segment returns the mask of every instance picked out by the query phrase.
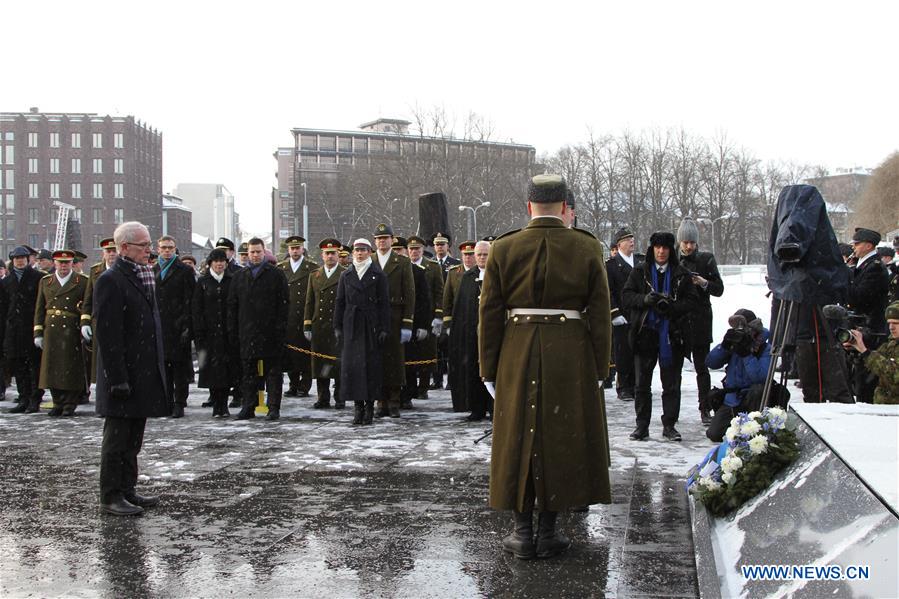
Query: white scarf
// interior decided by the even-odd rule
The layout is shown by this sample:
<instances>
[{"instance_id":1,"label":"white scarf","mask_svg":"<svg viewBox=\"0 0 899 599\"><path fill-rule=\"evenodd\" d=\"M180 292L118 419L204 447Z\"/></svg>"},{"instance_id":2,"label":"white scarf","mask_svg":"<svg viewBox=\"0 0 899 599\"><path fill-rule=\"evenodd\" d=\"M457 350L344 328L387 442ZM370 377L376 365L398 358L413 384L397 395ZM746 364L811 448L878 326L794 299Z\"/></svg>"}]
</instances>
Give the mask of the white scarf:
<instances>
[{"instance_id":1,"label":"white scarf","mask_svg":"<svg viewBox=\"0 0 899 599\"><path fill-rule=\"evenodd\" d=\"M358 278L361 280L368 269L372 265L372 260L370 256L361 262L357 262L354 258L353 265L356 271Z\"/></svg>"},{"instance_id":2,"label":"white scarf","mask_svg":"<svg viewBox=\"0 0 899 599\"><path fill-rule=\"evenodd\" d=\"M217 274L214 270L210 269L209 273L216 281L220 283L222 280L224 276L224 270L221 274Z\"/></svg>"},{"instance_id":3,"label":"white scarf","mask_svg":"<svg viewBox=\"0 0 899 599\"><path fill-rule=\"evenodd\" d=\"M629 254L631 255L626 255L620 252L619 251L619 256L632 267L634 266L634 260L633 253Z\"/></svg>"},{"instance_id":4,"label":"white scarf","mask_svg":"<svg viewBox=\"0 0 899 599\"><path fill-rule=\"evenodd\" d=\"M326 278L330 278L330 277L334 272L335 271L337 266L331 267L333 268L324 267Z\"/></svg>"},{"instance_id":5,"label":"white scarf","mask_svg":"<svg viewBox=\"0 0 899 599\"><path fill-rule=\"evenodd\" d=\"M383 269L389 260L393 250L388 250L388 252L382 255L380 252L377 253L378 257L379 264L381 267Z\"/></svg>"},{"instance_id":6,"label":"white scarf","mask_svg":"<svg viewBox=\"0 0 899 599\"><path fill-rule=\"evenodd\" d=\"M300 267L303 261L304 257L303 255L299 260L295 261L291 258L290 261L290 265L292 269L292 272L296 273L296 272Z\"/></svg>"},{"instance_id":7,"label":"white scarf","mask_svg":"<svg viewBox=\"0 0 899 599\"><path fill-rule=\"evenodd\" d=\"M60 277L59 273L57 272L56 271L55 275L61 287L65 286L72 276L72 273L75 271L70 271L68 275L64 277Z\"/></svg>"}]
</instances>

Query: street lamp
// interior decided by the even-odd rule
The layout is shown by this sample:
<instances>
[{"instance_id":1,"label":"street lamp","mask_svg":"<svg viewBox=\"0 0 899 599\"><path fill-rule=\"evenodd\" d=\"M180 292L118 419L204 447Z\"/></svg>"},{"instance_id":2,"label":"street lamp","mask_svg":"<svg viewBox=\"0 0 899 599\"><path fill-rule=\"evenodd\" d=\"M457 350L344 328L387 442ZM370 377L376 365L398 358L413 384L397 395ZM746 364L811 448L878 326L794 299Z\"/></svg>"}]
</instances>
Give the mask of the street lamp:
<instances>
[{"instance_id":1,"label":"street lamp","mask_svg":"<svg viewBox=\"0 0 899 599\"><path fill-rule=\"evenodd\" d=\"M713 219L703 217L697 218L698 222L709 225L711 227L712 237L712 252L718 260L716 249L715 223L721 220L729 217L730 215L725 214Z\"/></svg>"},{"instance_id":2,"label":"street lamp","mask_svg":"<svg viewBox=\"0 0 899 599\"><path fill-rule=\"evenodd\" d=\"M303 190L303 235L304 239L308 240L308 217L307 194L307 182L301 182L300 185Z\"/></svg>"},{"instance_id":3,"label":"street lamp","mask_svg":"<svg viewBox=\"0 0 899 599\"><path fill-rule=\"evenodd\" d=\"M489 207L491 202L486 201L475 207L471 207L463 205L459 205L459 211L462 212L469 209L472 213L473 227L473 239L477 241L477 222L476 213L480 208Z\"/></svg>"}]
</instances>

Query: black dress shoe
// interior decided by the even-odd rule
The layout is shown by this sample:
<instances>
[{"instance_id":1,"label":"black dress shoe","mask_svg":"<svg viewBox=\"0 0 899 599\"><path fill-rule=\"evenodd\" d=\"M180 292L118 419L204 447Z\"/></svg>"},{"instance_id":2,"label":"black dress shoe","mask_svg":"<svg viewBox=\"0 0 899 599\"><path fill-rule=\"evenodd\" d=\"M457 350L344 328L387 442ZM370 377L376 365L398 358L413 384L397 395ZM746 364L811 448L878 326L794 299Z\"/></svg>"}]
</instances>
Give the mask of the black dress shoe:
<instances>
[{"instance_id":1,"label":"black dress shoe","mask_svg":"<svg viewBox=\"0 0 899 599\"><path fill-rule=\"evenodd\" d=\"M328 401L324 401L320 399L314 404L312 405L313 409L330 409L330 404Z\"/></svg>"},{"instance_id":2,"label":"black dress shoe","mask_svg":"<svg viewBox=\"0 0 899 599\"><path fill-rule=\"evenodd\" d=\"M133 504L123 498L119 498L107 503L101 503L100 508L102 512L117 516L132 516L142 514L145 510L141 507Z\"/></svg>"},{"instance_id":3,"label":"black dress shoe","mask_svg":"<svg viewBox=\"0 0 899 599\"><path fill-rule=\"evenodd\" d=\"M159 497L152 495L140 495L136 493L125 495L125 500L134 505L143 508L153 507L159 504Z\"/></svg>"},{"instance_id":4,"label":"black dress shoe","mask_svg":"<svg viewBox=\"0 0 899 599\"><path fill-rule=\"evenodd\" d=\"M76 405L66 404L62 409L61 417L74 417L75 415Z\"/></svg>"},{"instance_id":5,"label":"black dress shoe","mask_svg":"<svg viewBox=\"0 0 899 599\"><path fill-rule=\"evenodd\" d=\"M250 405L242 408L236 417L237 420L251 419L255 418L255 405Z\"/></svg>"},{"instance_id":6,"label":"black dress shoe","mask_svg":"<svg viewBox=\"0 0 899 599\"><path fill-rule=\"evenodd\" d=\"M621 391L619 392L618 393L618 399L622 400L623 401L634 401L635 398L633 393L626 391Z\"/></svg>"},{"instance_id":7,"label":"black dress shoe","mask_svg":"<svg viewBox=\"0 0 899 599\"><path fill-rule=\"evenodd\" d=\"M375 418L380 418L389 416L390 414L389 410L385 407L383 408L378 408L378 409L374 414Z\"/></svg>"},{"instance_id":8,"label":"black dress shoe","mask_svg":"<svg viewBox=\"0 0 899 599\"><path fill-rule=\"evenodd\" d=\"M213 407L213 403L211 400L207 400L200 405L204 408ZM218 414L213 414L216 415Z\"/></svg>"},{"instance_id":9,"label":"black dress shoe","mask_svg":"<svg viewBox=\"0 0 899 599\"><path fill-rule=\"evenodd\" d=\"M341 401L335 401L334 408L340 410L347 408L345 402Z\"/></svg>"},{"instance_id":10,"label":"black dress shoe","mask_svg":"<svg viewBox=\"0 0 899 599\"><path fill-rule=\"evenodd\" d=\"M484 420L485 416L482 414L475 414L473 413L469 415L464 419L470 422L479 422L483 420Z\"/></svg>"},{"instance_id":11,"label":"black dress shoe","mask_svg":"<svg viewBox=\"0 0 899 599\"><path fill-rule=\"evenodd\" d=\"M180 418L184 417L184 406L178 404L173 405L173 409L171 417L174 418Z\"/></svg>"},{"instance_id":12,"label":"black dress shoe","mask_svg":"<svg viewBox=\"0 0 899 599\"><path fill-rule=\"evenodd\" d=\"M59 417L62 415L63 409L61 406L55 406L49 410L48 415L48 416L55 417Z\"/></svg>"},{"instance_id":13,"label":"black dress shoe","mask_svg":"<svg viewBox=\"0 0 899 599\"><path fill-rule=\"evenodd\" d=\"M272 409L270 408L267 415L267 420L272 421L274 421L279 420L280 416L280 412L278 408Z\"/></svg>"},{"instance_id":14,"label":"black dress shoe","mask_svg":"<svg viewBox=\"0 0 899 599\"><path fill-rule=\"evenodd\" d=\"M637 441L642 441L648 439L649 435L648 428L639 426L630 434L629 439Z\"/></svg>"},{"instance_id":15,"label":"black dress shoe","mask_svg":"<svg viewBox=\"0 0 899 599\"><path fill-rule=\"evenodd\" d=\"M414 409L411 399L410 400L402 401L400 404L400 408L403 409Z\"/></svg>"},{"instance_id":16,"label":"black dress shoe","mask_svg":"<svg viewBox=\"0 0 899 599\"><path fill-rule=\"evenodd\" d=\"M298 391L296 396L300 398L307 398L310 396L308 391Z\"/></svg>"},{"instance_id":17,"label":"black dress shoe","mask_svg":"<svg viewBox=\"0 0 899 599\"><path fill-rule=\"evenodd\" d=\"M28 407L28 402L23 402L18 404L14 407L6 411L6 413L14 414L21 413L25 413Z\"/></svg>"},{"instance_id":18,"label":"black dress shoe","mask_svg":"<svg viewBox=\"0 0 899 599\"><path fill-rule=\"evenodd\" d=\"M712 417L709 410L701 410L701 421L704 426L709 426L712 422Z\"/></svg>"},{"instance_id":19,"label":"black dress shoe","mask_svg":"<svg viewBox=\"0 0 899 599\"><path fill-rule=\"evenodd\" d=\"M283 395L286 397L296 397L298 396L298 392L296 388L296 387L291 386Z\"/></svg>"},{"instance_id":20,"label":"black dress shoe","mask_svg":"<svg viewBox=\"0 0 899 599\"><path fill-rule=\"evenodd\" d=\"M663 437L671 441L681 441L682 439L681 434L672 426L665 426L663 429Z\"/></svg>"}]
</instances>

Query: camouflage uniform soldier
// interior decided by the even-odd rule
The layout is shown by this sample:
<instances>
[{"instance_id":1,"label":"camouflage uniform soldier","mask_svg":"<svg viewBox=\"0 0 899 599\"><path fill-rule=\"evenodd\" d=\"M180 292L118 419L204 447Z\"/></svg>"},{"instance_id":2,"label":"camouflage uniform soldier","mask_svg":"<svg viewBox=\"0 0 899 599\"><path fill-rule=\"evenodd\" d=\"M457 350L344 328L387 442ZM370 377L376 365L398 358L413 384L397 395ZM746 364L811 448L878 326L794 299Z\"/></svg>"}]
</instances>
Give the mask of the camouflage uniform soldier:
<instances>
[{"instance_id":1,"label":"camouflage uniform soldier","mask_svg":"<svg viewBox=\"0 0 899 599\"><path fill-rule=\"evenodd\" d=\"M890 338L877 349L872 351L868 350L865 344L860 331L852 330L853 339L845 345L853 348L860 352L864 360L867 370L878 379L872 402L878 404L899 404L899 302L894 302L887 307L885 315L889 329Z\"/></svg>"},{"instance_id":2,"label":"camouflage uniform soldier","mask_svg":"<svg viewBox=\"0 0 899 599\"><path fill-rule=\"evenodd\" d=\"M73 416L80 397L85 392L86 382L82 354L80 326L80 311L87 284L88 278L71 270L75 252L69 250L58 250L53 253L55 268L54 274L45 276L39 284L34 319L34 344L43 351L40 372L39 388L50 389L54 405L49 414L53 416Z\"/></svg>"}]
</instances>

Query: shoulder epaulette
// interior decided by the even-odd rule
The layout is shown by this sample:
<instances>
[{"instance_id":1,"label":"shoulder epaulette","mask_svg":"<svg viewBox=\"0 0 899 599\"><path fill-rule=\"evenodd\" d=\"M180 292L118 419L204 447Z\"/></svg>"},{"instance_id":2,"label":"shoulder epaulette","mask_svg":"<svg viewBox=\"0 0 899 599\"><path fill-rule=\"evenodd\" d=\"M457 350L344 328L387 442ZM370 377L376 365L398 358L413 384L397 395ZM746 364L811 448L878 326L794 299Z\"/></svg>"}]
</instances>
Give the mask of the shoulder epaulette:
<instances>
[{"instance_id":1,"label":"shoulder epaulette","mask_svg":"<svg viewBox=\"0 0 899 599\"><path fill-rule=\"evenodd\" d=\"M521 228L508 231L498 236L497 237L495 241L497 241L504 238L512 235L521 231L522 229Z\"/></svg>"},{"instance_id":2,"label":"shoulder epaulette","mask_svg":"<svg viewBox=\"0 0 899 599\"><path fill-rule=\"evenodd\" d=\"M461 268L463 266L460 264L456 264L451 266L447 269L447 272Z\"/></svg>"},{"instance_id":3,"label":"shoulder epaulette","mask_svg":"<svg viewBox=\"0 0 899 599\"><path fill-rule=\"evenodd\" d=\"M571 227L572 230L585 234L594 239L597 239L593 233L585 229L577 228L579 227Z\"/></svg>"}]
</instances>

